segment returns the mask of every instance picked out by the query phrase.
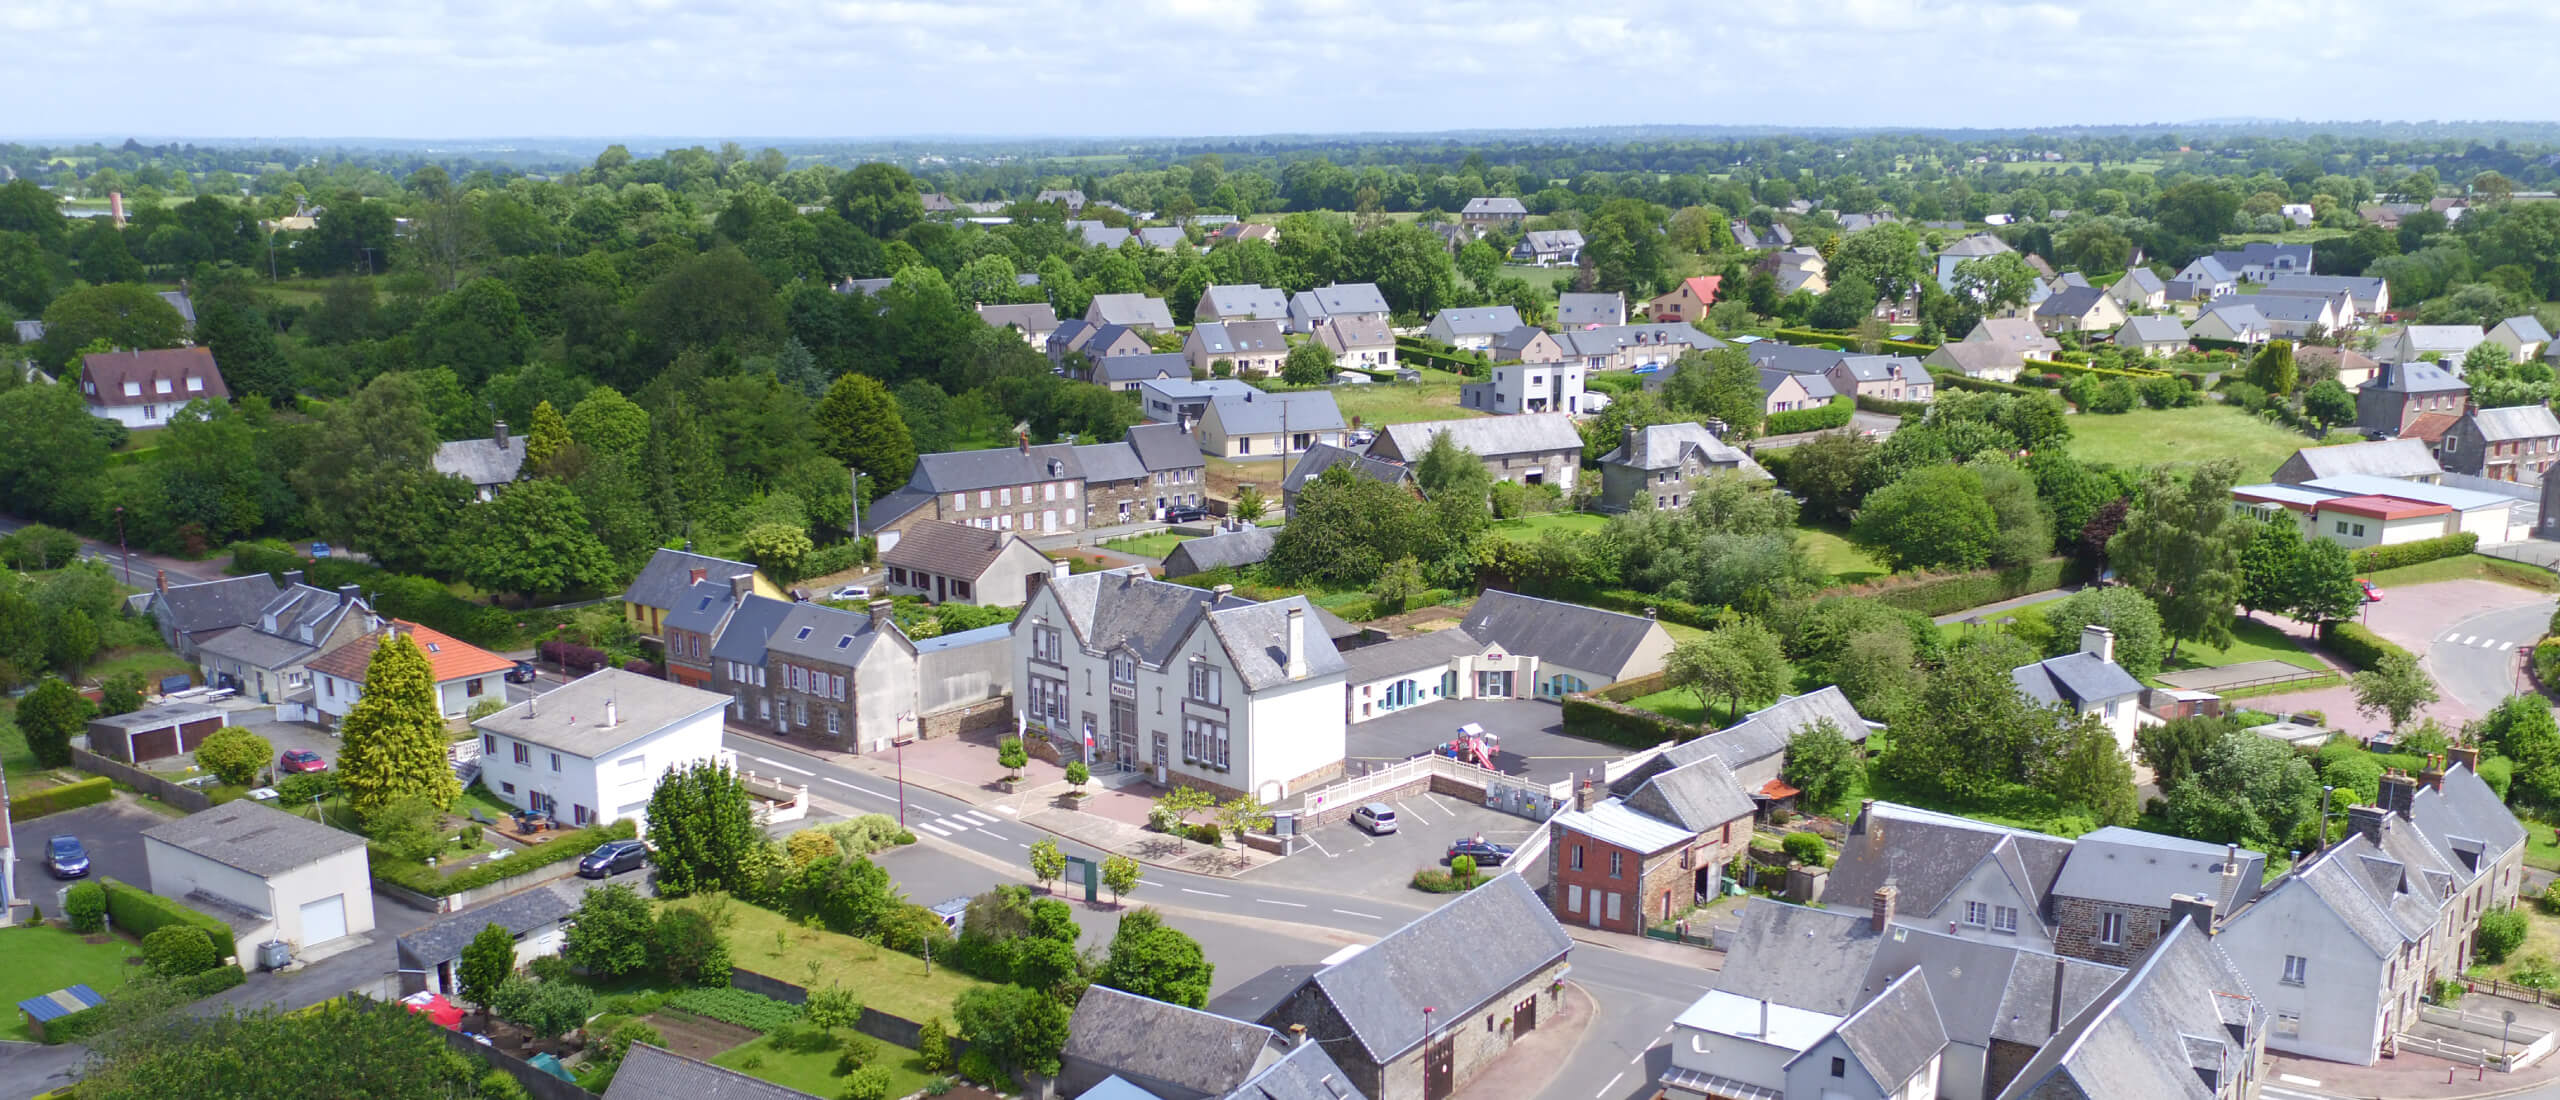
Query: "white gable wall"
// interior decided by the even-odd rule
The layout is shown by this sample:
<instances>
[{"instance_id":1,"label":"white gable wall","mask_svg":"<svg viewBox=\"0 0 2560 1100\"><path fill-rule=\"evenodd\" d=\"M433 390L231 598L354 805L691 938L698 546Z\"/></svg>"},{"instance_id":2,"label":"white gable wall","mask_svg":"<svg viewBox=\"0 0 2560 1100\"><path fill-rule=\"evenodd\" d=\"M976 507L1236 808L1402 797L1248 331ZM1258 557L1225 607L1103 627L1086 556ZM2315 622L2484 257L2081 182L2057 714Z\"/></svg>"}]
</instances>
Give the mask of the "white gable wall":
<instances>
[{"instance_id":1,"label":"white gable wall","mask_svg":"<svg viewBox=\"0 0 2560 1100\"><path fill-rule=\"evenodd\" d=\"M2382 1001L2389 998L2386 963L2304 884L2287 881L2236 916L2217 937L2218 944L2240 969L2258 999L2278 1018L2270 1021L2268 1049L2361 1065L2373 1065L2381 1040ZM2301 985L2283 981L2286 956L2299 955L2308 959ZM2287 1034L2282 1017L2298 1018L2298 1034Z\"/></svg>"}]
</instances>

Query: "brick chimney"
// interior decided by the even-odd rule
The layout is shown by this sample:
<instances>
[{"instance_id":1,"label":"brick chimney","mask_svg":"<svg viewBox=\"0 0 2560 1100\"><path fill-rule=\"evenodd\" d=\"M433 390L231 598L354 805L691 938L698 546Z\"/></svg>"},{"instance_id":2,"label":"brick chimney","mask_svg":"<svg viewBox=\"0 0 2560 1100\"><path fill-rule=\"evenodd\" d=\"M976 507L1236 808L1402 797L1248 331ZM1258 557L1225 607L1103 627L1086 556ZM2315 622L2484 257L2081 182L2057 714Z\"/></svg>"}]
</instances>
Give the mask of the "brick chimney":
<instances>
[{"instance_id":1,"label":"brick chimney","mask_svg":"<svg viewBox=\"0 0 2560 1100\"><path fill-rule=\"evenodd\" d=\"M1588 812L1597 801L1597 789L1596 785L1586 780L1576 788L1575 797L1575 806L1577 811Z\"/></svg>"},{"instance_id":2,"label":"brick chimney","mask_svg":"<svg viewBox=\"0 0 2560 1100\"><path fill-rule=\"evenodd\" d=\"M2429 753L2426 759L2426 766L2417 778L2420 786L2440 791L2444 774L2444 756Z\"/></svg>"},{"instance_id":3,"label":"brick chimney","mask_svg":"<svg viewBox=\"0 0 2560 1100\"><path fill-rule=\"evenodd\" d=\"M2208 936L2214 934L2217 903L2212 899L2193 895L2177 894L2170 898L2171 921L2173 925L2179 921L2192 921L2198 931Z\"/></svg>"},{"instance_id":4,"label":"brick chimney","mask_svg":"<svg viewBox=\"0 0 2560 1100\"><path fill-rule=\"evenodd\" d=\"M699 584L707 580L707 569L698 567L689 570L689 584Z\"/></svg>"},{"instance_id":5,"label":"brick chimney","mask_svg":"<svg viewBox=\"0 0 2560 1100\"><path fill-rule=\"evenodd\" d=\"M2350 833L2363 836L2379 846L2391 812L2382 806L2353 806L2348 808L2347 814Z\"/></svg>"},{"instance_id":6,"label":"brick chimney","mask_svg":"<svg viewBox=\"0 0 2560 1100\"><path fill-rule=\"evenodd\" d=\"M2479 749L2473 746L2453 746L2448 749L2447 757L2448 761L2447 769L2454 765L2460 765L2477 773L2479 764Z\"/></svg>"},{"instance_id":7,"label":"brick chimney","mask_svg":"<svg viewBox=\"0 0 2560 1100\"><path fill-rule=\"evenodd\" d=\"M753 593L754 574L750 573L736 574L730 578L730 587L732 598L738 600L742 600Z\"/></svg>"},{"instance_id":8,"label":"brick chimney","mask_svg":"<svg viewBox=\"0 0 2560 1100\"><path fill-rule=\"evenodd\" d=\"M493 425L492 440L499 448L504 449L508 444L510 436L507 422L503 420L496 420Z\"/></svg>"},{"instance_id":9,"label":"brick chimney","mask_svg":"<svg viewBox=\"0 0 2560 1100\"><path fill-rule=\"evenodd\" d=\"M165 597L168 591L169 587L165 570L156 570L155 589Z\"/></svg>"},{"instance_id":10,"label":"brick chimney","mask_svg":"<svg viewBox=\"0 0 2560 1100\"><path fill-rule=\"evenodd\" d=\"M1890 926L1895 915L1898 901L1898 886L1886 885L1875 889L1871 895L1870 916L1870 931L1880 935Z\"/></svg>"},{"instance_id":11,"label":"brick chimney","mask_svg":"<svg viewBox=\"0 0 2560 1100\"><path fill-rule=\"evenodd\" d=\"M2411 817L2419 780L2404 773L2395 771L2381 777L2378 794L2378 807L2387 813L2396 814L2404 819Z\"/></svg>"},{"instance_id":12,"label":"brick chimney","mask_svg":"<svg viewBox=\"0 0 2560 1100\"><path fill-rule=\"evenodd\" d=\"M1632 461L1635 457L1635 448L1638 428L1630 424L1622 427L1621 449L1628 460Z\"/></svg>"},{"instance_id":13,"label":"brick chimney","mask_svg":"<svg viewBox=\"0 0 2560 1100\"><path fill-rule=\"evenodd\" d=\"M2115 637L2109 628L2094 624L2083 626L2079 648L2081 652L2091 654L2108 663L2114 663Z\"/></svg>"}]
</instances>

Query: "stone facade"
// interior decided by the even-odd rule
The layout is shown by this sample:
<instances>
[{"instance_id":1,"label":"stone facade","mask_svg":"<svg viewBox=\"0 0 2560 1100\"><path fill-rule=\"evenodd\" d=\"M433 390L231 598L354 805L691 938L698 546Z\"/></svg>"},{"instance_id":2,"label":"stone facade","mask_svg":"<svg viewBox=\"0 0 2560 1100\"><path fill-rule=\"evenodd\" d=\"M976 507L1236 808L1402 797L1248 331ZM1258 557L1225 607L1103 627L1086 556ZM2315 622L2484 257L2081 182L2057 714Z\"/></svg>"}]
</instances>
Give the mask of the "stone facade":
<instances>
[{"instance_id":1,"label":"stone facade","mask_svg":"<svg viewBox=\"0 0 2560 1100\"><path fill-rule=\"evenodd\" d=\"M983 701L951 707L919 717L918 738L927 739L1011 727L1012 696L1005 694Z\"/></svg>"},{"instance_id":2,"label":"stone facade","mask_svg":"<svg viewBox=\"0 0 2560 1100\"><path fill-rule=\"evenodd\" d=\"M1700 903L1698 880L1702 872L1713 875L1749 844L1749 822L1738 821L1651 855L1556 826L1548 852L1549 905L1560 923L1640 935L1646 924L1672 918Z\"/></svg>"},{"instance_id":3,"label":"stone facade","mask_svg":"<svg viewBox=\"0 0 2560 1100\"><path fill-rule=\"evenodd\" d=\"M1293 1025L1303 1025L1310 1041L1320 1042L1352 1083L1373 1100L1424 1100L1426 1055L1445 1043L1449 1052L1452 1079L1448 1090L1433 1089L1428 1095L1439 1096L1462 1089L1520 1036L1551 1020L1562 1009L1559 984L1567 968L1562 958L1485 1002L1458 1012L1444 1005L1433 1017L1430 1041L1399 1053L1383 1065L1372 1060L1340 1016L1309 982L1260 1021L1286 1034Z\"/></svg>"},{"instance_id":4,"label":"stone facade","mask_svg":"<svg viewBox=\"0 0 2560 1100\"><path fill-rule=\"evenodd\" d=\"M2054 948L2056 954L2127 968L2132 967L2170 927L2171 915L2169 909L2057 896L2053 902L2056 924ZM2111 944L2100 942L2106 914L2115 914L2122 919L2121 943Z\"/></svg>"},{"instance_id":5,"label":"stone facade","mask_svg":"<svg viewBox=\"0 0 2560 1100\"><path fill-rule=\"evenodd\" d=\"M1982 1093L1984 1097L1997 1097L2019 1074L2033 1058L2040 1048L2033 1045L1994 1038L1990 1040L1985 1059L1984 1087Z\"/></svg>"},{"instance_id":6,"label":"stone facade","mask_svg":"<svg viewBox=\"0 0 2560 1100\"><path fill-rule=\"evenodd\" d=\"M1086 503L1084 525L1088 527L1104 527L1149 520L1154 517L1152 490L1147 477L1111 481L1087 480L1085 491Z\"/></svg>"}]
</instances>

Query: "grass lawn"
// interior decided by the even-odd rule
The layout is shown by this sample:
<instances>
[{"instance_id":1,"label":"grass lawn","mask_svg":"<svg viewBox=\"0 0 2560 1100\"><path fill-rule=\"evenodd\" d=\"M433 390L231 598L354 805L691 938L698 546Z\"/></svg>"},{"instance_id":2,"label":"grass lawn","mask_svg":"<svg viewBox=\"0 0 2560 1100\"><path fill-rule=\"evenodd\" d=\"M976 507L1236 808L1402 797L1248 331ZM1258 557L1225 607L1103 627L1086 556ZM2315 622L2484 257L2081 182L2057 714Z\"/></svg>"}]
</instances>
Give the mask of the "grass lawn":
<instances>
[{"instance_id":1,"label":"grass lawn","mask_svg":"<svg viewBox=\"0 0 2560 1100\"><path fill-rule=\"evenodd\" d=\"M1363 427L1480 416L1483 412L1461 408L1459 404L1460 384L1453 382L1406 384L1378 383L1330 387L1331 392L1346 423L1356 420Z\"/></svg>"},{"instance_id":2,"label":"grass lawn","mask_svg":"<svg viewBox=\"0 0 2560 1100\"><path fill-rule=\"evenodd\" d=\"M919 1022L935 1017L952 1019L952 1003L961 992L987 984L938 964L928 977L924 960L870 944L855 937L807 928L773 911L742 904L731 904L727 938L735 965L787 981L818 987L834 981L861 992L865 1005ZM699 905L698 898L668 902L679 907ZM815 982L811 981L810 963L818 964Z\"/></svg>"},{"instance_id":3,"label":"grass lawn","mask_svg":"<svg viewBox=\"0 0 2560 1100\"><path fill-rule=\"evenodd\" d=\"M1584 535L1596 532L1606 525L1607 517L1593 513L1558 512L1524 516L1496 522L1491 529L1500 536L1522 542L1534 541L1549 531L1560 531L1567 534Z\"/></svg>"},{"instance_id":4,"label":"grass lawn","mask_svg":"<svg viewBox=\"0 0 2560 1100\"><path fill-rule=\"evenodd\" d=\"M2508 584L2543 592L2560 592L2560 576L2540 567L2473 554L2435 560L2369 574L2366 578L2385 591L2386 599L2391 598L2391 589L2442 581L2476 579Z\"/></svg>"},{"instance_id":5,"label":"grass lawn","mask_svg":"<svg viewBox=\"0 0 2560 1100\"><path fill-rule=\"evenodd\" d=\"M161 678L180 673L194 674L198 670L163 646L130 648L112 651L87 669L83 677L101 682L127 672L139 673L145 678L149 690L157 690L156 685Z\"/></svg>"},{"instance_id":6,"label":"grass lawn","mask_svg":"<svg viewBox=\"0 0 2560 1100\"><path fill-rule=\"evenodd\" d=\"M1799 528L1799 540L1815 565L1831 576L1834 584L1855 584L1882 577L1890 571L1865 551L1850 543L1843 531L1831 528L1806 526Z\"/></svg>"},{"instance_id":7,"label":"grass lawn","mask_svg":"<svg viewBox=\"0 0 2560 1100\"><path fill-rule=\"evenodd\" d=\"M0 929L0 1002L12 1007L0 1025L0 1039L24 1041L32 1040L24 1015L13 1008L19 1001L83 983L105 995L124 985L130 970L124 960L140 954L137 942L120 935L107 936L106 942L93 944L87 938L56 925Z\"/></svg>"},{"instance_id":8,"label":"grass lawn","mask_svg":"<svg viewBox=\"0 0 2560 1100\"><path fill-rule=\"evenodd\" d=\"M1568 287L1571 279L1578 269L1570 265L1543 267L1528 265L1505 264L1499 270L1499 276L1516 277L1528 282L1533 286L1541 286L1551 290L1556 290Z\"/></svg>"},{"instance_id":9,"label":"grass lawn","mask_svg":"<svg viewBox=\"0 0 2560 1100\"><path fill-rule=\"evenodd\" d=\"M1191 537L1167 532L1161 532L1156 534L1118 539L1102 543L1103 547L1139 557L1161 558L1171 553L1174 548Z\"/></svg>"},{"instance_id":10,"label":"grass lawn","mask_svg":"<svg viewBox=\"0 0 2560 1100\"><path fill-rule=\"evenodd\" d=\"M2221 458L2238 459L2242 484L2266 481L2288 456L2316 442L2296 432L2258 419L2235 407L2210 405L2181 409L2144 409L2116 415L2085 414L2070 417L2070 453L2084 461L2138 468L2163 462L2186 464Z\"/></svg>"},{"instance_id":11,"label":"grass lawn","mask_svg":"<svg viewBox=\"0 0 2560 1100\"><path fill-rule=\"evenodd\" d=\"M825 1098L841 1095L843 1078L835 1073L839 1052L832 1048L817 1053L778 1049L766 1035L712 1057L713 1064L743 1072L769 1082ZM917 1052L876 1041L880 1054L875 1064L889 1070L889 1097L911 1096L923 1090L936 1076L927 1072ZM857 1035L849 1029L838 1029L841 1036Z\"/></svg>"},{"instance_id":12,"label":"grass lawn","mask_svg":"<svg viewBox=\"0 0 2560 1100\"><path fill-rule=\"evenodd\" d=\"M1686 688L1675 688L1640 696L1628 700L1628 705L1678 720L1693 723L1703 723L1706 717L1706 708L1700 701L1696 693Z\"/></svg>"},{"instance_id":13,"label":"grass lawn","mask_svg":"<svg viewBox=\"0 0 2560 1100\"><path fill-rule=\"evenodd\" d=\"M2313 671L2326 668L2293 639L2271 624L2252 618L2242 618L2235 623L2232 643L2218 648L2202 642L2186 641L2178 644L2176 656L2164 662L2164 671L2216 667L2262 660L2275 660Z\"/></svg>"}]
</instances>

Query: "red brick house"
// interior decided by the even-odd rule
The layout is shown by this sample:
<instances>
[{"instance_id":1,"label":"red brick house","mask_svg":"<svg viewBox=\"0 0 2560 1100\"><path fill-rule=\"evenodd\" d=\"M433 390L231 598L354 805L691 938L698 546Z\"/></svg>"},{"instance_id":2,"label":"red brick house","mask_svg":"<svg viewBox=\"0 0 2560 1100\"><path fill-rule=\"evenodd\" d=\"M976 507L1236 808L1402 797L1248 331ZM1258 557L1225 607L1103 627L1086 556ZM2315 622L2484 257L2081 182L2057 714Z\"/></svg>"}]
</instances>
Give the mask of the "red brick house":
<instances>
[{"instance_id":1,"label":"red brick house","mask_svg":"<svg viewBox=\"0 0 2560 1100\"><path fill-rule=\"evenodd\" d=\"M1721 758L1711 756L1652 776L1622 798L1599 799L1600 789L1586 785L1577 797L1577 809L1558 814L1550 824L1549 905L1560 922L1638 934L1647 923L1670 919L1713 897L1721 868L1749 843L1755 802Z\"/></svg>"}]
</instances>

